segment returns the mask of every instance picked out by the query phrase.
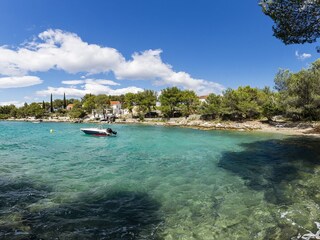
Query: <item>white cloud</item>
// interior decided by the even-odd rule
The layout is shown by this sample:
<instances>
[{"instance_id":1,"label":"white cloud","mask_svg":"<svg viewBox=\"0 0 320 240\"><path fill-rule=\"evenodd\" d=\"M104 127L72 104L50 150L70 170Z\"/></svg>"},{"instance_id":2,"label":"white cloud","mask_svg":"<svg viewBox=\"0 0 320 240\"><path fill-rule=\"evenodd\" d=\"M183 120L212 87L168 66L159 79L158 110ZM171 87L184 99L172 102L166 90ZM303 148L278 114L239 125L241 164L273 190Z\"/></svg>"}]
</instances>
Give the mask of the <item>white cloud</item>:
<instances>
[{"instance_id":1,"label":"white cloud","mask_svg":"<svg viewBox=\"0 0 320 240\"><path fill-rule=\"evenodd\" d=\"M101 79L84 79L82 80L66 80L62 81L62 84L69 85L77 85L81 84L90 83L95 84L93 83L104 85L116 86L121 84L115 82L111 80Z\"/></svg>"},{"instance_id":2,"label":"white cloud","mask_svg":"<svg viewBox=\"0 0 320 240\"><path fill-rule=\"evenodd\" d=\"M158 49L159 50L147 50L141 53L134 53L132 56L132 60L128 61L124 61L119 64L115 70L115 74L118 79L130 79L134 80L138 79L141 80L154 80L163 79L169 76L172 71L172 67L169 65L162 62L160 55L163 51Z\"/></svg>"},{"instance_id":3,"label":"white cloud","mask_svg":"<svg viewBox=\"0 0 320 240\"><path fill-rule=\"evenodd\" d=\"M62 70L69 73L83 73L87 76L91 74L104 73L112 71L117 79L144 80L149 80L155 83L169 85L179 86L186 89L193 89L199 93L202 91L220 93L224 88L222 85L209 81L193 78L187 72L175 72L172 66L163 62L160 56L162 51L161 49L151 50L147 50L140 53L134 53L131 60L126 60L121 53L115 49L85 42L76 34L59 30L54 30L50 29L39 34L37 39L26 43L21 48L15 49L10 49L6 46L0 46L0 75L13 76L22 76L32 72L45 72L52 69ZM84 77L80 78L86 82L72 82L64 81L64 84L74 85L87 83ZM116 85L115 82L108 80L102 80L105 85Z\"/></svg>"},{"instance_id":4,"label":"white cloud","mask_svg":"<svg viewBox=\"0 0 320 240\"><path fill-rule=\"evenodd\" d=\"M300 53L297 51L296 50L295 55L297 58L298 59L303 61L304 60L312 57L312 55L307 53L298 54Z\"/></svg>"},{"instance_id":5,"label":"white cloud","mask_svg":"<svg viewBox=\"0 0 320 240\"><path fill-rule=\"evenodd\" d=\"M90 78L90 80L99 84L114 86L117 86L121 84L115 82L111 80L97 79L93 79L91 80ZM89 82L89 80L86 81Z\"/></svg>"},{"instance_id":6,"label":"white cloud","mask_svg":"<svg viewBox=\"0 0 320 240\"><path fill-rule=\"evenodd\" d=\"M20 77L0 77L0 88L18 88L31 86L35 85L40 84L44 81L39 78L40 77L32 76L24 76Z\"/></svg>"},{"instance_id":7,"label":"white cloud","mask_svg":"<svg viewBox=\"0 0 320 240\"><path fill-rule=\"evenodd\" d=\"M47 96L51 94L58 95L63 95L64 93L69 96L77 97L81 97L87 94L92 94L97 95L101 94L114 95L118 95L125 94L129 92L138 93L136 92L143 91L143 89L135 87L130 87L117 89L113 89L108 86L117 86L121 84L115 82L111 80L101 79L84 79L82 80L68 80L62 81L62 84L71 85L70 87L60 87L56 88L52 87L48 87L46 90L37 91L37 94L43 96Z\"/></svg>"},{"instance_id":8,"label":"white cloud","mask_svg":"<svg viewBox=\"0 0 320 240\"><path fill-rule=\"evenodd\" d=\"M118 79L133 79L152 80L158 85L169 85L178 86L196 91L200 95L211 93L221 93L225 88L220 84L208 81L201 79L196 79L191 77L189 73L183 72L175 72L172 67L172 66L163 62L160 55L163 51L159 50L148 50L141 53L133 53L131 61L123 62L115 70L115 74Z\"/></svg>"},{"instance_id":9,"label":"white cloud","mask_svg":"<svg viewBox=\"0 0 320 240\"><path fill-rule=\"evenodd\" d=\"M50 94L62 96L64 95L64 92L67 96L78 97L82 97L86 94L92 94L97 95L101 94L114 95L118 95L125 94L129 92L136 93L142 91L143 91L143 89L135 87L129 87L117 89L112 89L109 87L104 85L87 83L88 84L83 85L81 89L73 87L59 87L57 88L53 87L49 87L45 90L37 91L37 94L41 96L49 96Z\"/></svg>"},{"instance_id":10,"label":"white cloud","mask_svg":"<svg viewBox=\"0 0 320 240\"><path fill-rule=\"evenodd\" d=\"M13 105L17 106L15 107L20 107L24 105L24 102L16 101L9 101L5 102L0 102L0 106Z\"/></svg>"},{"instance_id":11,"label":"white cloud","mask_svg":"<svg viewBox=\"0 0 320 240\"><path fill-rule=\"evenodd\" d=\"M66 80L61 82L63 83L61 84L70 85L74 85L83 84L86 82L83 80Z\"/></svg>"}]
</instances>

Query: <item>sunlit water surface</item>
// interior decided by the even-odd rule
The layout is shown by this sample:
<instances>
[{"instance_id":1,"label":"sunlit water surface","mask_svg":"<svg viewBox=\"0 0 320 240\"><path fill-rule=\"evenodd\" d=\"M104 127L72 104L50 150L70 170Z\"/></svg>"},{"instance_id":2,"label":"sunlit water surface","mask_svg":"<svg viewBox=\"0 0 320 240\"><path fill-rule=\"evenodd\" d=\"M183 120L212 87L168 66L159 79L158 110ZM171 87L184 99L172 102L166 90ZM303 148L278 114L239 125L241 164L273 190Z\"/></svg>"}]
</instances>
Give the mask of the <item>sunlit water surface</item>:
<instances>
[{"instance_id":1,"label":"sunlit water surface","mask_svg":"<svg viewBox=\"0 0 320 240\"><path fill-rule=\"evenodd\" d=\"M315 222L320 220L319 208L320 196L319 186L320 180L320 140L315 138L290 137L274 134L251 133L220 131L201 131L189 129L132 125L116 125L110 126L119 133L117 137L97 137L87 136L80 131L80 127L94 127L95 125L85 124L6 122L0 122L0 238L9 239L169 239L289 239L309 231L316 232Z\"/></svg>"}]
</instances>

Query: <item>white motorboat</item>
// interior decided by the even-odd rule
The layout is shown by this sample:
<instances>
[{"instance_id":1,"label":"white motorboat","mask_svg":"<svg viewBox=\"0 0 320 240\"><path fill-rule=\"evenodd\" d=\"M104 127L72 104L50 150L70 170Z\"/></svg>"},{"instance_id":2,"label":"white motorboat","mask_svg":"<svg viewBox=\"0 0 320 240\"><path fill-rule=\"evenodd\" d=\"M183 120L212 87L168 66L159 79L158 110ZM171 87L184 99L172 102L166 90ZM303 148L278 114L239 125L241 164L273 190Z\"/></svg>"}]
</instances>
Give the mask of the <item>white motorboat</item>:
<instances>
[{"instance_id":1,"label":"white motorboat","mask_svg":"<svg viewBox=\"0 0 320 240\"><path fill-rule=\"evenodd\" d=\"M117 133L118 132L114 131L110 128L105 129L99 128L81 128L80 130L84 132L85 134L97 136L115 136Z\"/></svg>"}]
</instances>

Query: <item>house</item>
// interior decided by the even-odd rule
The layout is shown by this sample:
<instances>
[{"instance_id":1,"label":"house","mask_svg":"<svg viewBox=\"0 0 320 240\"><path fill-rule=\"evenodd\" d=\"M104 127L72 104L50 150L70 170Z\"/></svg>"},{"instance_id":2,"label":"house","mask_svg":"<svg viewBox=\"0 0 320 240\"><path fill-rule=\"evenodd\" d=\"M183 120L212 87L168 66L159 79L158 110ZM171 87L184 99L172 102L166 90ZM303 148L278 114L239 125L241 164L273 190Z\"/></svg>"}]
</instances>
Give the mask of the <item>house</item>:
<instances>
[{"instance_id":1,"label":"house","mask_svg":"<svg viewBox=\"0 0 320 240\"><path fill-rule=\"evenodd\" d=\"M120 101L110 101L110 106L112 110L112 113L115 115L120 115L121 113L121 109L122 103L121 105Z\"/></svg>"},{"instance_id":2,"label":"house","mask_svg":"<svg viewBox=\"0 0 320 240\"><path fill-rule=\"evenodd\" d=\"M69 104L66 106L66 110L69 111L73 109L74 105L75 104Z\"/></svg>"},{"instance_id":3,"label":"house","mask_svg":"<svg viewBox=\"0 0 320 240\"><path fill-rule=\"evenodd\" d=\"M205 96L198 96L198 98L201 103L205 103L207 98L208 98L208 95L203 95Z\"/></svg>"}]
</instances>

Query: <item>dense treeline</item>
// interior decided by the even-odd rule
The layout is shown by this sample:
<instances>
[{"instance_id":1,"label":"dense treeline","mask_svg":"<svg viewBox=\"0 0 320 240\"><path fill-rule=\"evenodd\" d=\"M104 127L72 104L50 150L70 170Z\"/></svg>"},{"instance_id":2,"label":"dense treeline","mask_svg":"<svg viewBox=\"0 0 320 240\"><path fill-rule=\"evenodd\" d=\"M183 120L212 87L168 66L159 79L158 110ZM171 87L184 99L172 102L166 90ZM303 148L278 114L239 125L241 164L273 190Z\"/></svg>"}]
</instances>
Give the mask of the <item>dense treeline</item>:
<instances>
[{"instance_id":1,"label":"dense treeline","mask_svg":"<svg viewBox=\"0 0 320 240\"><path fill-rule=\"evenodd\" d=\"M274 90L267 87L261 89L248 86L225 90L222 95L210 94L207 97L205 102L201 102L195 92L190 90L184 90L174 87L163 89L159 95L154 91L148 90L137 93L128 93L124 95L116 96L110 96L102 94L97 96L89 94L85 95L81 100L75 99L55 99L54 101L48 102L26 104L19 108L12 105L0 107L0 119L4 119L12 117L19 118L31 117L41 118L54 114L57 116L69 116L72 118L81 118L92 113L92 110L100 111L104 111L110 107L110 101L120 101L122 104L122 108L126 108L131 113L135 112L140 118L147 116L149 112L159 111L163 117L171 117L188 116L192 114L200 114L205 119L239 120L268 118L268 120L277 115L282 115L293 120L320 120L320 60L316 60L308 69L304 69L296 73L280 69L275 78L275 85ZM71 103L73 104L72 110L66 111L66 105Z\"/></svg>"}]
</instances>

